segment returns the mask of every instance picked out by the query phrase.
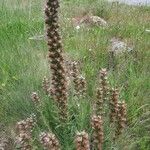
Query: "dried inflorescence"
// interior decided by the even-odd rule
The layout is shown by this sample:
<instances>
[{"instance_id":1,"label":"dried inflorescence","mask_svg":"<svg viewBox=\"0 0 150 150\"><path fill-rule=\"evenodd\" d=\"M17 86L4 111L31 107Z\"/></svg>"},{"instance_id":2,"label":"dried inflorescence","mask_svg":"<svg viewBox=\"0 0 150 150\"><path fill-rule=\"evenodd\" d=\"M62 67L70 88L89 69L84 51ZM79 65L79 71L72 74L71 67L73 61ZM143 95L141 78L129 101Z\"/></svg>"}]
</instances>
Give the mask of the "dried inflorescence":
<instances>
[{"instance_id":1,"label":"dried inflorescence","mask_svg":"<svg viewBox=\"0 0 150 150\"><path fill-rule=\"evenodd\" d=\"M73 63L72 61L72 74L73 80L75 91L75 95L80 96L85 96L86 92L86 81L84 77L80 75L79 70L77 65L78 63L74 61Z\"/></svg>"},{"instance_id":2,"label":"dried inflorescence","mask_svg":"<svg viewBox=\"0 0 150 150\"><path fill-rule=\"evenodd\" d=\"M96 112L98 115L102 115L104 113L103 110L103 101L104 103L103 98L103 93L102 88L97 88L96 95Z\"/></svg>"},{"instance_id":3,"label":"dried inflorescence","mask_svg":"<svg viewBox=\"0 0 150 150\"><path fill-rule=\"evenodd\" d=\"M101 69L100 72L100 82L96 91L96 113L99 115L103 115L104 113L104 108L103 110L104 104L106 104L106 101L108 97L109 92L107 91L109 91L107 77L107 70L105 69Z\"/></svg>"},{"instance_id":4,"label":"dried inflorescence","mask_svg":"<svg viewBox=\"0 0 150 150\"><path fill-rule=\"evenodd\" d=\"M100 80L101 87L103 94L103 100L106 101L108 93L109 88L108 87L108 79L107 74L108 74L106 69L104 68L100 70L100 76L101 82Z\"/></svg>"},{"instance_id":5,"label":"dried inflorescence","mask_svg":"<svg viewBox=\"0 0 150 150\"><path fill-rule=\"evenodd\" d=\"M17 123L17 127L15 128L17 128L18 136L16 139L16 143L18 147L19 146L20 149L23 150L31 150L32 148L31 144L30 143L32 139L31 135L33 127L34 127L35 123L35 118L33 117L35 117L33 114L32 116L28 118L25 120L23 120Z\"/></svg>"},{"instance_id":6,"label":"dried inflorescence","mask_svg":"<svg viewBox=\"0 0 150 150\"><path fill-rule=\"evenodd\" d=\"M93 142L95 149L100 150L102 150L104 136L103 129L103 124L102 117L100 116L94 116L92 117L92 121L93 135Z\"/></svg>"},{"instance_id":7,"label":"dried inflorescence","mask_svg":"<svg viewBox=\"0 0 150 150\"><path fill-rule=\"evenodd\" d=\"M72 71L72 63L70 59L69 60L69 56L65 55L64 54L65 63L66 73L67 83L68 91L70 89L71 85Z\"/></svg>"},{"instance_id":8,"label":"dried inflorescence","mask_svg":"<svg viewBox=\"0 0 150 150\"><path fill-rule=\"evenodd\" d=\"M90 150L90 146L88 133L87 133L84 131L80 132L79 131L76 135L75 143L76 145L76 150Z\"/></svg>"},{"instance_id":9,"label":"dried inflorescence","mask_svg":"<svg viewBox=\"0 0 150 150\"><path fill-rule=\"evenodd\" d=\"M74 60L71 64L72 66L72 70L71 74L73 78L73 81L76 94L78 93L78 88L79 90L78 83L79 85L78 81L79 71L78 67L78 63L75 61Z\"/></svg>"},{"instance_id":10,"label":"dried inflorescence","mask_svg":"<svg viewBox=\"0 0 150 150\"><path fill-rule=\"evenodd\" d=\"M56 137L53 133L49 133L43 132L40 134L40 139L41 143L44 147L44 149L49 150L60 150L60 147L59 142Z\"/></svg>"},{"instance_id":11,"label":"dried inflorescence","mask_svg":"<svg viewBox=\"0 0 150 150\"><path fill-rule=\"evenodd\" d=\"M127 111L126 104L123 100L123 102L119 102L118 105L118 112L117 125L116 136L120 135L123 131L124 128L125 130L126 124L126 119Z\"/></svg>"},{"instance_id":12,"label":"dried inflorescence","mask_svg":"<svg viewBox=\"0 0 150 150\"><path fill-rule=\"evenodd\" d=\"M36 106L40 104L40 99L37 93L36 92L32 92L31 97L31 99Z\"/></svg>"},{"instance_id":13,"label":"dried inflorescence","mask_svg":"<svg viewBox=\"0 0 150 150\"><path fill-rule=\"evenodd\" d=\"M42 87L46 94L49 94L50 83L46 76L44 76L42 83Z\"/></svg>"},{"instance_id":14,"label":"dried inflorescence","mask_svg":"<svg viewBox=\"0 0 150 150\"><path fill-rule=\"evenodd\" d=\"M52 90L53 97L56 101L60 110L60 113L61 119L66 119L67 115L67 88L66 73L64 65L63 51L61 39L60 35L58 31L59 30L58 17L58 12L59 4L58 0L48 0L46 4L45 11L46 18L45 20L47 32L47 37L49 50L49 54L50 66L52 73L51 92Z\"/></svg>"},{"instance_id":15,"label":"dried inflorescence","mask_svg":"<svg viewBox=\"0 0 150 150\"><path fill-rule=\"evenodd\" d=\"M84 77L83 76L79 76L78 78L77 89L76 93L77 92L76 94L80 96L85 96L86 92L86 81Z\"/></svg>"},{"instance_id":16,"label":"dried inflorescence","mask_svg":"<svg viewBox=\"0 0 150 150\"><path fill-rule=\"evenodd\" d=\"M71 64L72 71L71 75L72 74L74 84L76 84L76 81L79 75L78 63L75 61L74 60Z\"/></svg>"},{"instance_id":17,"label":"dried inflorescence","mask_svg":"<svg viewBox=\"0 0 150 150\"><path fill-rule=\"evenodd\" d=\"M118 105L119 95L118 89L113 89L111 90L110 105L110 121L111 123L115 123L117 118L118 109Z\"/></svg>"},{"instance_id":18,"label":"dried inflorescence","mask_svg":"<svg viewBox=\"0 0 150 150\"><path fill-rule=\"evenodd\" d=\"M0 150L12 150L13 147L13 142L11 138L8 137L1 137L1 135L0 135ZM4 133L5 135L6 133ZM3 133L2 133L3 134ZM2 136L3 136L3 135Z\"/></svg>"}]
</instances>

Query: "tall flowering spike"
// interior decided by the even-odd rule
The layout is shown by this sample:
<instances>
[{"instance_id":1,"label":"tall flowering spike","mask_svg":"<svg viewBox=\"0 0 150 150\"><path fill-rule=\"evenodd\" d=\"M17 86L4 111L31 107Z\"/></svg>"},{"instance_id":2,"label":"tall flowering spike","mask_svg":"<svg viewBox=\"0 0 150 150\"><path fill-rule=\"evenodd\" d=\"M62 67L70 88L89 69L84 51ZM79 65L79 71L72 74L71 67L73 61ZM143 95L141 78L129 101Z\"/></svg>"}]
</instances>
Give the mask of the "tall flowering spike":
<instances>
[{"instance_id":1,"label":"tall flowering spike","mask_svg":"<svg viewBox=\"0 0 150 150\"><path fill-rule=\"evenodd\" d=\"M25 120L23 120L17 123L17 127L18 135L16 139L16 141L17 147L21 149L22 150L32 150L32 147L30 143L32 139L31 134L33 128L35 124L35 120L33 114L32 116L28 118Z\"/></svg>"},{"instance_id":2,"label":"tall flowering spike","mask_svg":"<svg viewBox=\"0 0 150 150\"><path fill-rule=\"evenodd\" d=\"M67 115L67 90L66 73L64 65L64 59L62 53L63 51L61 39L59 32L58 33L59 28L58 19L58 15L59 1L57 0L47 0L46 6L45 9L45 13L46 17L45 21L47 30L47 37L49 50L49 54L50 66L52 74L52 80L51 85L52 85L51 89L53 96L53 97L56 101L60 110L60 116L62 120L66 119Z\"/></svg>"},{"instance_id":3,"label":"tall flowering spike","mask_svg":"<svg viewBox=\"0 0 150 150\"><path fill-rule=\"evenodd\" d=\"M96 113L99 115L103 115L105 113L103 108L104 106L105 103L106 105L106 101L108 97L109 92L107 91L109 91L107 77L107 70L105 69L101 69L100 72L100 87L99 85L96 91Z\"/></svg>"},{"instance_id":4,"label":"tall flowering spike","mask_svg":"<svg viewBox=\"0 0 150 150\"><path fill-rule=\"evenodd\" d=\"M78 79L78 89L77 94L80 96L85 96L86 92L86 81L84 77L83 76L79 76Z\"/></svg>"},{"instance_id":5,"label":"tall flowering spike","mask_svg":"<svg viewBox=\"0 0 150 150\"><path fill-rule=\"evenodd\" d=\"M40 99L37 93L36 92L32 92L31 97L32 102L37 106L38 104L39 106L40 100Z\"/></svg>"},{"instance_id":6,"label":"tall flowering spike","mask_svg":"<svg viewBox=\"0 0 150 150\"><path fill-rule=\"evenodd\" d=\"M124 130L126 126L126 118L127 112L126 103L124 102L119 102L118 105L118 115L117 126L116 135L119 135L123 132L123 128Z\"/></svg>"},{"instance_id":7,"label":"tall flowering spike","mask_svg":"<svg viewBox=\"0 0 150 150\"><path fill-rule=\"evenodd\" d=\"M108 91L108 83L107 78L108 80L107 74L107 70L104 68L100 70L100 74L101 84L100 82L103 93L103 97L104 101L107 99Z\"/></svg>"},{"instance_id":8,"label":"tall flowering spike","mask_svg":"<svg viewBox=\"0 0 150 150\"><path fill-rule=\"evenodd\" d=\"M86 92L86 81L84 77L79 74L78 65L77 67L77 62L73 61L75 62L72 62L72 74L73 80L75 91L77 93L74 93L78 96L85 96Z\"/></svg>"},{"instance_id":9,"label":"tall flowering spike","mask_svg":"<svg viewBox=\"0 0 150 150\"><path fill-rule=\"evenodd\" d=\"M50 84L49 81L45 75L42 82L42 87L46 94L50 94L49 93Z\"/></svg>"},{"instance_id":10,"label":"tall flowering spike","mask_svg":"<svg viewBox=\"0 0 150 150\"><path fill-rule=\"evenodd\" d=\"M103 93L102 88L97 88L96 95L96 112L98 115L102 115L104 113L103 110Z\"/></svg>"},{"instance_id":11,"label":"tall flowering spike","mask_svg":"<svg viewBox=\"0 0 150 150\"><path fill-rule=\"evenodd\" d=\"M76 150L90 150L90 146L88 133L87 133L84 131L82 132L79 133L79 131L76 135L75 143L76 145Z\"/></svg>"},{"instance_id":12,"label":"tall flowering spike","mask_svg":"<svg viewBox=\"0 0 150 150\"><path fill-rule=\"evenodd\" d=\"M78 79L79 75L79 70L77 64L77 62L73 61L72 64L72 73L71 74L73 78L73 81L76 94L78 93L79 89L79 77Z\"/></svg>"},{"instance_id":13,"label":"tall flowering spike","mask_svg":"<svg viewBox=\"0 0 150 150\"><path fill-rule=\"evenodd\" d=\"M42 132L40 135L40 139L42 146L43 144L44 149L49 150L60 150L60 147L59 142L54 134L50 133Z\"/></svg>"},{"instance_id":14,"label":"tall flowering spike","mask_svg":"<svg viewBox=\"0 0 150 150\"><path fill-rule=\"evenodd\" d=\"M100 116L94 116L92 117L92 121L93 135L93 140L95 149L100 150L102 150L104 136L103 129L103 124L102 117Z\"/></svg>"},{"instance_id":15,"label":"tall flowering spike","mask_svg":"<svg viewBox=\"0 0 150 150\"><path fill-rule=\"evenodd\" d=\"M117 118L118 108L118 102L119 96L118 89L112 89L111 91L110 106L110 121L111 123L115 123Z\"/></svg>"},{"instance_id":16,"label":"tall flowering spike","mask_svg":"<svg viewBox=\"0 0 150 150\"><path fill-rule=\"evenodd\" d=\"M71 63L72 67L72 74L74 85L76 85L78 78L79 74L78 65L77 67L77 62L74 61ZM76 86L75 87L76 89Z\"/></svg>"}]
</instances>

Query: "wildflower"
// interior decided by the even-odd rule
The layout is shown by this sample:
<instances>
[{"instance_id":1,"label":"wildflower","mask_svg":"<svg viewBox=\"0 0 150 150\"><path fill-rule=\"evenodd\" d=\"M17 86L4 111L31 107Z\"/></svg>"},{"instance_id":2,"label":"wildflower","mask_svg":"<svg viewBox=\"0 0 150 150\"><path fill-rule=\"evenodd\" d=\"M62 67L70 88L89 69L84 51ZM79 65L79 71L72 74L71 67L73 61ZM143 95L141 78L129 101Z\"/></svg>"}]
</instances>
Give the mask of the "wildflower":
<instances>
[{"instance_id":1,"label":"wildflower","mask_svg":"<svg viewBox=\"0 0 150 150\"><path fill-rule=\"evenodd\" d=\"M97 88L96 95L96 112L98 115L102 115L103 113L103 93L102 88Z\"/></svg>"},{"instance_id":2,"label":"wildflower","mask_svg":"<svg viewBox=\"0 0 150 150\"><path fill-rule=\"evenodd\" d=\"M110 107L110 121L111 123L115 123L117 118L118 108L118 101L119 97L118 99L119 95L118 90L116 89L112 89L111 92Z\"/></svg>"},{"instance_id":3,"label":"wildflower","mask_svg":"<svg viewBox=\"0 0 150 150\"><path fill-rule=\"evenodd\" d=\"M87 133L84 131L80 132L79 131L76 135L75 143L76 145L76 150L90 150L89 138Z\"/></svg>"},{"instance_id":4,"label":"wildflower","mask_svg":"<svg viewBox=\"0 0 150 150\"><path fill-rule=\"evenodd\" d=\"M118 105L118 115L117 126L116 135L120 135L122 133L126 126L126 119L127 111L126 113L127 110L125 102L123 101L124 102L119 102Z\"/></svg>"},{"instance_id":5,"label":"wildflower","mask_svg":"<svg viewBox=\"0 0 150 150\"><path fill-rule=\"evenodd\" d=\"M45 94L49 94L49 83L50 85L48 78L47 80L46 76L44 76L42 83L43 90L47 93Z\"/></svg>"},{"instance_id":6,"label":"wildflower","mask_svg":"<svg viewBox=\"0 0 150 150\"><path fill-rule=\"evenodd\" d=\"M45 11L45 16L46 16L45 20L47 32L47 42L49 49L49 54L50 66L52 74L51 89L53 96L53 97L57 103L58 106L60 111L60 116L62 120L65 120L67 117L67 83L66 74L63 55L62 56L63 51L61 39L60 35L58 31L59 30L58 17L58 12L59 4L58 0L52 0L54 1L48 0L46 4Z\"/></svg>"},{"instance_id":7,"label":"wildflower","mask_svg":"<svg viewBox=\"0 0 150 150\"><path fill-rule=\"evenodd\" d=\"M36 92L32 92L31 97L32 100L35 105L37 105L41 102L40 101L38 94Z\"/></svg>"},{"instance_id":8,"label":"wildflower","mask_svg":"<svg viewBox=\"0 0 150 150\"><path fill-rule=\"evenodd\" d=\"M92 117L92 121L91 125L92 123L93 133L93 137L94 147L98 150L102 150L103 140L104 139L103 126L102 128L103 124L102 117L100 116L94 116Z\"/></svg>"},{"instance_id":9,"label":"wildflower","mask_svg":"<svg viewBox=\"0 0 150 150\"><path fill-rule=\"evenodd\" d=\"M77 62L73 61L75 62L72 62L72 74L73 80L75 91L75 95L80 96L85 96L86 92L86 81L84 77L79 74L79 71L77 66Z\"/></svg>"},{"instance_id":10,"label":"wildflower","mask_svg":"<svg viewBox=\"0 0 150 150\"><path fill-rule=\"evenodd\" d=\"M31 116L25 120L23 120L19 122L18 122L16 127L18 132L18 136L17 136L16 141L17 147L18 145L21 150L32 150L32 147L30 143L32 139L31 133L33 128L35 124L34 115Z\"/></svg>"},{"instance_id":11,"label":"wildflower","mask_svg":"<svg viewBox=\"0 0 150 150\"><path fill-rule=\"evenodd\" d=\"M105 69L101 69L100 72L100 87L99 85L96 91L96 113L99 115L103 115L105 113L103 107L104 109L104 105L106 105L108 97L109 92L107 91L109 91L107 78L107 70Z\"/></svg>"},{"instance_id":12,"label":"wildflower","mask_svg":"<svg viewBox=\"0 0 150 150\"><path fill-rule=\"evenodd\" d=\"M54 134L50 133L42 132L40 135L40 140L42 144L46 150L60 150L59 142Z\"/></svg>"}]
</instances>

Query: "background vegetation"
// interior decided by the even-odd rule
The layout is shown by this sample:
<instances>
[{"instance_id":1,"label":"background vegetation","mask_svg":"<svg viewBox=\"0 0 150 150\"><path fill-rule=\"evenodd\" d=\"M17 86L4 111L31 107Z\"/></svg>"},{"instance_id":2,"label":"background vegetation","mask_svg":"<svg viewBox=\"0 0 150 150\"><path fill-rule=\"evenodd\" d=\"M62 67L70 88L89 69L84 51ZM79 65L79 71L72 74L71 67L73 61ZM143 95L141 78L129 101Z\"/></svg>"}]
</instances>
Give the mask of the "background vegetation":
<instances>
[{"instance_id":1,"label":"background vegetation","mask_svg":"<svg viewBox=\"0 0 150 150\"><path fill-rule=\"evenodd\" d=\"M61 2L61 10L60 15L61 21L61 32L63 37L64 49L67 53L68 57L81 62L82 74L84 74L88 83L88 91L89 95L88 99L91 100L93 95L93 91L95 87L95 80L100 69L101 68L108 67L108 54L107 50L110 43L110 39L114 37L120 37L134 45L134 49L132 53L127 54L126 59L119 59L117 63L120 65L113 71L110 71L109 80L111 85L119 87L121 93L120 97L126 101L128 106L128 115L129 133L127 130L126 134L130 134L126 140L121 142L122 146L127 144L128 139L128 150L133 149L146 150L150 149L150 139L149 135L150 129L148 116L150 112L149 92L148 91L150 83L149 80L149 42L149 34L144 31L149 28L150 15L149 17L150 10L148 6L142 6L138 7L134 6L127 6L123 4L118 4L114 3L113 5L97 0L65 0ZM45 40L30 40L30 37L44 34L44 1L40 0L36 1L30 0L1 0L0 3L0 49L0 116L0 126L3 126L2 130L9 132L14 128L14 124L19 120L29 116L34 110L33 104L31 103L30 96L32 91L38 91L43 99L46 99L41 91L41 82L44 75L50 75L46 58L48 52ZM86 12L90 12L103 18L108 22L109 27L104 29L96 27L88 28L82 28L78 31L71 25L70 18L84 14ZM82 115L77 122L76 126L73 121L69 124L74 132L75 129L79 130L89 128L86 124L86 118L88 113L88 104L82 104ZM62 141L66 150L70 150L74 146L70 146L72 142L66 135L69 130L63 133L65 138ZM73 100L70 100L71 105L70 107L74 105ZM113 149L112 145L108 148ZM58 129L57 133L59 133L60 129ZM74 134L73 132L69 134Z\"/></svg>"}]
</instances>

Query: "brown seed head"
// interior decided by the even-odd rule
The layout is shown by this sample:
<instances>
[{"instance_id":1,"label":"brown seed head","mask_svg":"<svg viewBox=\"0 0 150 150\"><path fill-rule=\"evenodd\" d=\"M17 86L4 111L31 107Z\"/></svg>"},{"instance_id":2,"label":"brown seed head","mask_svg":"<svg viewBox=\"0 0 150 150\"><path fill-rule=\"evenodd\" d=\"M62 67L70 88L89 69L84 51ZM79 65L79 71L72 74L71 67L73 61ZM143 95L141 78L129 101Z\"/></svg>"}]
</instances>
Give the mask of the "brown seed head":
<instances>
[{"instance_id":1,"label":"brown seed head","mask_svg":"<svg viewBox=\"0 0 150 150\"><path fill-rule=\"evenodd\" d=\"M110 106L110 121L111 123L115 123L117 118L118 108L119 94L118 89L112 89L111 91Z\"/></svg>"},{"instance_id":2,"label":"brown seed head","mask_svg":"<svg viewBox=\"0 0 150 150\"><path fill-rule=\"evenodd\" d=\"M117 126L116 135L120 135L126 127L126 119L127 121L126 117L127 113L126 110L127 112L126 103L124 101L123 102L119 102L118 105L118 111Z\"/></svg>"},{"instance_id":3,"label":"brown seed head","mask_svg":"<svg viewBox=\"0 0 150 150\"><path fill-rule=\"evenodd\" d=\"M49 81L46 76L43 78L42 84L43 90L47 93L45 94L49 94L49 91L50 85Z\"/></svg>"},{"instance_id":4,"label":"brown seed head","mask_svg":"<svg viewBox=\"0 0 150 150\"><path fill-rule=\"evenodd\" d=\"M40 140L42 145L43 145L46 150L60 150L60 147L59 142L54 134L50 133L42 132L40 135Z\"/></svg>"},{"instance_id":5,"label":"brown seed head","mask_svg":"<svg viewBox=\"0 0 150 150\"><path fill-rule=\"evenodd\" d=\"M60 117L62 120L66 120L67 116L67 77L66 73L65 64L63 56L63 50L61 41L61 37L59 33L58 15L59 1L57 0L47 0L47 1L45 9L45 20L47 31L47 42L49 50L49 56L48 54L50 65L51 73L52 75L50 93L51 91L52 96L57 103L58 106L60 111Z\"/></svg>"},{"instance_id":6,"label":"brown seed head","mask_svg":"<svg viewBox=\"0 0 150 150\"><path fill-rule=\"evenodd\" d=\"M91 125L92 123L93 133L93 137L94 147L98 150L102 150L103 141L104 137L103 128L103 124L102 117L100 116L93 116L92 119L92 121Z\"/></svg>"},{"instance_id":7,"label":"brown seed head","mask_svg":"<svg viewBox=\"0 0 150 150\"><path fill-rule=\"evenodd\" d=\"M76 135L75 143L76 145L76 150L90 150L90 147L88 134L84 131L82 132L78 132Z\"/></svg>"},{"instance_id":8,"label":"brown seed head","mask_svg":"<svg viewBox=\"0 0 150 150\"><path fill-rule=\"evenodd\" d=\"M40 103L40 99L37 93L36 92L32 92L31 97L32 100L35 105L38 105Z\"/></svg>"}]
</instances>

